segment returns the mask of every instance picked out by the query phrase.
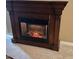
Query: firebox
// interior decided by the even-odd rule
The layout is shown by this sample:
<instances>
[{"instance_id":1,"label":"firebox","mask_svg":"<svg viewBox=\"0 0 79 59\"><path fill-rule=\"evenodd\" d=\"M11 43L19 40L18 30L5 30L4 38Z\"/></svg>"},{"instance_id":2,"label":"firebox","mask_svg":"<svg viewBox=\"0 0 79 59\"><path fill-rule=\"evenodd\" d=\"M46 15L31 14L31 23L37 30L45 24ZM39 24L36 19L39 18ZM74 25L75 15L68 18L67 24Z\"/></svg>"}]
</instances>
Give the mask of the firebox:
<instances>
[{"instance_id":1,"label":"firebox","mask_svg":"<svg viewBox=\"0 0 79 59\"><path fill-rule=\"evenodd\" d=\"M12 42L17 43L25 44L30 45L42 47L51 49L57 51L59 50L59 41L60 43L59 36L60 24L62 12L63 11L65 6L66 6L67 2L68 1L62 1L64 0L60 1L47 0L49 1L45 0L17 0L19 1L15 0L7 0L7 10L9 11L11 23L13 36Z\"/></svg>"},{"instance_id":2,"label":"firebox","mask_svg":"<svg viewBox=\"0 0 79 59\"><path fill-rule=\"evenodd\" d=\"M33 18L32 19L25 17L19 17L20 31L20 38L23 40L27 40L25 41L29 40L27 41L39 42L44 43L48 43L48 35L47 37L48 33L47 35L48 31L48 20L37 19Z\"/></svg>"}]
</instances>

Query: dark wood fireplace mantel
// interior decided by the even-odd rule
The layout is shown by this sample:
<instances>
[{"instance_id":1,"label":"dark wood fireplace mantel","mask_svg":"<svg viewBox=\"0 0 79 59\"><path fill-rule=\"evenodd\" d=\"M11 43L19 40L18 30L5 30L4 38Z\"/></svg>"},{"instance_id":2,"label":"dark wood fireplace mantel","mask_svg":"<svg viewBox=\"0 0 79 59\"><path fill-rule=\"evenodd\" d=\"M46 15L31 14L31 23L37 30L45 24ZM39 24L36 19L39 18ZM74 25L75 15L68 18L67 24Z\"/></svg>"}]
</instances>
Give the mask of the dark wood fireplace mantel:
<instances>
[{"instance_id":1,"label":"dark wood fireplace mantel","mask_svg":"<svg viewBox=\"0 0 79 59\"><path fill-rule=\"evenodd\" d=\"M21 43L26 44L38 46L52 49L58 51L59 49L59 34L60 24L62 12L63 11L65 6L66 6L67 2L68 1L55 1L51 0L53 1L48 0L50 1L45 0L47 1L43 0L45 1L41 0L43 1L38 0L40 1L36 0L38 1L34 0L36 1L32 0L7 0L6 4L7 2L7 9L9 12L11 21L13 36L13 42ZM48 35L47 33L48 37L48 43L41 43L35 42L24 40L23 40L19 37L21 36L20 29L19 21L19 17L28 17L29 19L36 18L37 19L48 20Z\"/></svg>"}]
</instances>

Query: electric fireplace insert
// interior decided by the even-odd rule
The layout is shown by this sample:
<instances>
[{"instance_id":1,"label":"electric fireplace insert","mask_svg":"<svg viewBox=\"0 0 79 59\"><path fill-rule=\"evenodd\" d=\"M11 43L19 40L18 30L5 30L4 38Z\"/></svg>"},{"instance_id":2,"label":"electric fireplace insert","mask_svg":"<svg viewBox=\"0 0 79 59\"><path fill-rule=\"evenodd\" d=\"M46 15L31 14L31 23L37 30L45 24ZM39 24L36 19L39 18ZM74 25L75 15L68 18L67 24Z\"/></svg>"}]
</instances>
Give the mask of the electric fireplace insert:
<instances>
[{"instance_id":1,"label":"electric fireplace insert","mask_svg":"<svg viewBox=\"0 0 79 59\"><path fill-rule=\"evenodd\" d=\"M45 0L47 1L43 0L45 1L41 0L43 1L37 0L38 1L34 0L7 0L6 4L7 3L6 7L7 5L7 9L9 12L11 22L12 28L13 37L12 42L16 43L20 43L30 45L42 47L48 48L53 50L58 51L59 49L59 41L60 43L59 38L59 34L60 24L62 12L62 10L63 12L65 5L66 7L67 1L55 1L51 0L53 1L47 0L49 1Z\"/></svg>"},{"instance_id":2,"label":"electric fireplace insert","mask_svg":"<svg viewBox=\"0 0 79 59\"><path fill-rule=\"evenodd\" d=\"M32 18L34 19L30 19L25 17L19 17L20 31L20 36L22 40L24 40L28 41L26 40L31 41L45 43L49 42L48 41L47 34L48 30L47 32L48 28L48 20L36 19Z\"/></svg>"}]
</instances>

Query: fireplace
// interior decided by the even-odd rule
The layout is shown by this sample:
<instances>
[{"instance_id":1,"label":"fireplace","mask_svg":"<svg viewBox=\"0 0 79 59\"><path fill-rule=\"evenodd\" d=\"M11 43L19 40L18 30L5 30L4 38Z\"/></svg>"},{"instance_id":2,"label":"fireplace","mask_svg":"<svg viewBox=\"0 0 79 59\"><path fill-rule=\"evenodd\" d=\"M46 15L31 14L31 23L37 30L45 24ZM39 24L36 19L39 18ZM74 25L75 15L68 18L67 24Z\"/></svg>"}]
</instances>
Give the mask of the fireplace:
<instances>
[{"instance_id":1,"label":"fireplace","mask_svg":"<svg viewBox=\"0 0 79 59\"><path fill-rule=\"evenodd\" d=\"M16 43L20 43L30 45L42 47L51 49L57 51L59 50L59 41L60 43L59 36L60 24L62 12L63 11L65 6L66 6L67 2L68 1L46 1L48 0L44 1L46 0L42 1L44 0L40 1L40 0L39 1L20 0L16 1L18 0L7 0L7 10L9 11L11 23L13 36L12 42Z\"/></svg>"},{"instance_id":2,"label":"fireplace","mask_svg":"<svg viewBox=\"0 0 79 59\"><path fill-rule=\"evenodd\" d=\"M44 43L48 43L48 35L47 37L48 33L47 35L48 29L48 20L36 19L35 18L31 19L30 19L26 17L19 17L20 31L20 38L23 40L27 40L25 41L29 40L27 41L39 42Z\"/></svg>"}]
</instances>

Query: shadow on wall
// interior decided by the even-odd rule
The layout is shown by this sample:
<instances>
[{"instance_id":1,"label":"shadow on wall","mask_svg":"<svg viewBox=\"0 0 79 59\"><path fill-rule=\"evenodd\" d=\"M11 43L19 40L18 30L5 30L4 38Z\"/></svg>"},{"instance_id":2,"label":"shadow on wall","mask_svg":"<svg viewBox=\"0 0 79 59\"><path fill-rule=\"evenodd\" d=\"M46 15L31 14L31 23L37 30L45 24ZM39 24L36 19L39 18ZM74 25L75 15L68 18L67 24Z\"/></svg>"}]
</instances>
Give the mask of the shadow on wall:
<instances>
[{"instance_id":1,"label":"shadow on wall","mask_svg":"<svg viewBox=\"0 0 79 59\"><path fill-rule=\"evenodd\" d=\"M11 26L9 13L6 9L6 34L11 33L12 33L12 31Z\"/></svg>"}]
</instances>

